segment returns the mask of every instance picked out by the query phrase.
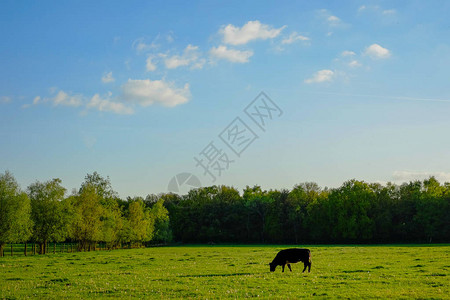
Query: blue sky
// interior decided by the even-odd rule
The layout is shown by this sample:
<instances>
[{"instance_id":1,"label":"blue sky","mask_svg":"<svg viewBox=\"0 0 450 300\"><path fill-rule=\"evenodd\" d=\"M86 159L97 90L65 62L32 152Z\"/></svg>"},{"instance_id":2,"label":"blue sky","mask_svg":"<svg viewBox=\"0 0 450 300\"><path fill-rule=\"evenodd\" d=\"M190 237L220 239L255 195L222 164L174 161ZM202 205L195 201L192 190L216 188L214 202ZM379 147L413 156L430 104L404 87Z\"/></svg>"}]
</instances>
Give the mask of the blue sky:
<instances>
[{"instance_id":1,"label":"blue sky","mask_svg":"<svg viewBox=\"0 0 450 300\"><path fill-rule=\"evenodd\" d=\"M66 189L78 188L86 175L95 171L110 178L114 188L124 197L166 192L169 180L178 173L187 172L196 175L204 185L225 184L241 189L248 185L260 184L265 188L288 188L305 181L314 181L323 186L335 187L352 178L375 182L401 182L435 175L440 181L450 181L450 86L449 82L450 58L450 1L302 1L291 2L234 1L220 2L214 1L115 1L1 1L0 7L0 171L11 170L23 188L33 182L61 178ZM259 137L237 157L218 136L237 116ZM243 111L262 91L283 111L267 121L264 132ZM193 157L200 157L210 142L233 162L212 180L195 161Z\"/></svg>"}]
</instances>

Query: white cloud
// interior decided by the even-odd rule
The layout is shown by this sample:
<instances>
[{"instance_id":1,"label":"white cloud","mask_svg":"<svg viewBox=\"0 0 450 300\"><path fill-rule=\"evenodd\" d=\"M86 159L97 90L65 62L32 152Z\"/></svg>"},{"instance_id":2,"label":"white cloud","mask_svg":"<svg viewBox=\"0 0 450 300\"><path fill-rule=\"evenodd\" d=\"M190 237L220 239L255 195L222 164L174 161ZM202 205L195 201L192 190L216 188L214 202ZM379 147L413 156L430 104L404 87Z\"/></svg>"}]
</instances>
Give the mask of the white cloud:
<instances>
[{"instance_id":1,"label":"white cloud","mask_svg":"<svg viewBox=\"0 0 450 300\"><path fill-rule=\"evenodd\" d=\"M202 58L197 60L191 64L191 69L202 69L204 65L206 62L206 60Z\"/></svg>"},{"instance_id":2,"label":"white cloud","mask_svg":"<svg viewBox=\"0 0 450 300\"><path fill-rule=\"evenodd\" d=\"M36 96L33 100L32 104L28 103L26 103L21 106L23 109L27 109L31 107L31 105L35 105L39 104L40 101L41 103L41 98L40 96Z\"/></svg>"},{"instance_id":3,"label":"white cloud","mask_svg":"<svg viewBox=\"0 0 450 300\"><path fill-rule=\"evenodd\" d=\"M324 70L317 71L311 78L305 80L304 82L308 84L313 83L318 83L332 81L336 73L331 70L324 69Z\"/></svg>"},{"instance_id":4,"label":"white cloud","mask_svg":"<svg viewBox=\"0 0 450 300\"><path fill-rule=\"evenodd\" d=\"M249 62L249 58L253 55L253 51L249 50L243 51L233 49L229 49L225 46L222 45L218 47L212 47L210 51L211 56L212 56L219 59L224 59L232 62L239 63L245 63Z\"/></svg>"},{"instance_id":5,"label":"white cloud","mask_svg":"<svg viewBox=\"0 0 450 300\"><path fill-rule=\"evenodd\" d=\"M157 67L156 66L152 61L152 60L154 57L152 56L148 56L147 60L146 61L146 70L149 71L155 71Z\"/></svg>"},{"instance_id":6,"label":"white cloud","mask_svg":"<svg viewBox=\"0 0 450 300\"><path fill-rule=\"evenodd\" d=\"M51 98L51 100L55 106L61 105L66 106L72 106L76 107L82 105L82 96L80 95L70 95L61 90L60 90L55 97Z\"/></svg>"},{"instance_id":7,"label":"white cloud","mask_svg":"<svg viewBox=\"0 0 450 300\"><path fill-rule=\"evenodd\" d=\"M373 5L365 6L367 5L363 5L358 8L358 13L364 13L362 12L380 14L385 16L397 14L395 9L381 9L383 8L377 5Z\"/></svg>"},{"instance_id":8,"label":"white cloud","mask_svg":"<svg viewBox=\"0 0 450 300\"><path fill-rule=\"evenodd\" d=\"M374 59L386 59L390 57L391 56L391 52L387 49L377 44L373 44L371 45L365 49L364 54Z\"/></svg>"},{"instance_id":9,"label":"white cloud","mask_svg":"<svg viewBox=\"0 0 450 300\"><path fill-rule=\"evenodd\" d=\"M334 24L339 23L341 21L340 18L339 18L336 16L332 15L328 17L327 20L329 23Z\"/></svg>"},{"instance_id":10,"label":"white cloud","mask_svg":"<svg viewBox=\"0 0 450 300\"><path fill-rule=\"evenodd\" d=\"M221 45L223 46L216 47L212 47L210 51L211 56L212 56L219 59L224 59L232 62L239 63L246 63L248 62L250 57L253 55L253 51L249 50L243 51L233 49L229 49L225 46Z\"/></svg>"},{"instance_id":11,"label":"white cloud","mask_svg":"<svg viewBox=\"0 0 450 300\"><path fill-rule=\"evenodd\" d=\"M7 103L11 102L11 97L5 96L1 96L0 99L0 103L6 104Z\"/></svg>"},{"instance_id":12,"label":"white cloud","mask_svg":"<svg viewBox=\"0 0 450 300\"><path fill-rule=\"evenodd\" d=\"M112 70L111 72L105 73L102 77L101 79L103 83L107 83L114 82L115 80L112 74Z\"/></svg>"},{"instance_id":13,"label":"white cloud","mask_svg":"<svg viewBox=\"0 0 450 300\"><path fill-rule=\"evenodd\" d=\"M90 109L94 108L100 111L113 112L117 114L133 114L134 110L130 107L129 107L122 103L118 102L111 101L110 96L111 98L111 93L109 93L107 97L102 98L99 94L95 94L86 105L86 108Z\"/></svg>"},{"instance_id":14,"label":"white cloud","mask_svg":"<svg viewBox=\"0 0 450 300\"><path fill-rule=\"evenodd\" d=\"M298 34L297 32L292 32L289 36L289 37L282 40L281 43L284 44L292 44L294 42L299 40L304 41L308 41L309 39L309 38Z\"/></svg>"},{"instance_id":15,"label":"white cloud","mask_svg":"<svg viewBox=\"0 0 450 300\"><path fill-rule=\"evenodd\" d=\"M352 56L356 55L356 53L352 51L346 50L342 52L341 55L341 56L345 57L348 56Z\"/></svg>"},{"instance_id":16,"label":"white cloud","mask_svg":"<svg viewBox=\"0 0 450 300\"><path fill-rule=\"evenodd\" d=\"M166 68L170 69L174 69L183 66L187 66L191 65L191 69L198 69L202 68L205 62L205 59L201 58L201 54L198 50L198 46L194 46L190 44L184 50L182 55L174 55L169 57L164 54L160 55L161 57L165 57L164 61Z\"/></svg>"},{"instance_id":17,"label":"white cloud","mask_svg":"<svg viewBox=\"0 0 450 300\"><path fill-rule=\"evenodd\" d=\"M32 104L36 105L40 103L45 103L49 102L53 104L55 106L65 106L78 107L82 105L83 103L83 96L79 94L80 95L71 95L61 90L53 97L42 98L39 96L35 97Z\"/></svg>"},{"instance_id":18,"label":"white cloud","mask_svg":"<svg viewBox=\"0 0 450 300\"><path fill-rule=\"evenodd\" d=\"M331 14L327 9L320 9L318 12L319 17L325 21L328 25L333 27L337 26L341 26L344 25L342 21L339 17L336 16Z\"/></svg>"},{"instance_id":19,"label":"white cloud","mask_svg":"<svg viewBox=\"0 0 450 300\"><path fill-rule=\"evenodd\" d=\"M450 182L450 173L442 172L433 172L405 171L394 171L392 177L395 182L400 183L418 180L423 180L433 176L439 181L442 182Z\"/></svg>"},{"instance_id":20,"label":"white cloud","mask_svg":"<svg viewBox=\"0 0 450 300\"><path fill-rule=\"evenodd\" d=\"M396 13L396 10L394 9L390 9L386 10L383 10L382 13L384 15L392 15Z\"/></svg>"},{"instance_id":21,"label":"white cloud","mask_svg":"<svg viewBox=\"0 0 450 300\"><path fill-rule=\"evenodd\" d=\"M71 95L61 90L59 90L54 97L50 97L42 98L39 96L35 97L32 104L35 105L46 103L51 103L55 106L65 106L78 107L83 106L89 109L95 109L99 111L106 111L115 113L120 114L132 114L133 112L132 108L128 107L122 103L118 102L110 101L111 93L109 93L107 97L102 98L99 94L95 94L89 101L86 101L86 97L80 94L76 95ZM28 105L22 108L30 107Z\"/></svg>"},{"instance_id":22,"label":"white cloud","mask_svg":"<svg viewBox=\"0 0 450 300\"><path fill-rule=\"evenodd\" d=\"M377 5L363 5L358 8L358 13L367 12L379 12L381 8Z\"/></svg>"},{"instance_id":23,"label":"white cloud","mask_svg":"<svg viewBox=\"0 0 450 300\"><path fill-rule=\"evenodd\" d=\"M154 42L148 43L145 40L145 38L139 38L134 41L132 45L132 49L133 47L138 53L145 52L155 49L156 49L160 46ZM157 39L160 37L158 36L156 39Z\"/></svg>"},{"instance_id":24,"label":"white cloud","mask_svg":"<svg viewBox=\"0 0 450 300\"><path fill-rule=\"evenodd\" d=\"M353 68L359 67L363 65L356 60L353 60L349 62L348 65Z\"/></svg>"},{"instance_id":25,"label":"white cloud","mask_svg":"<svg viewBox=\"0 0 450 300\"><path fill-rule=\"evenodd\" d=\"M178 88L174 87L173 83L167 82L163 80L135 80L129 79L122 87L124 99L131 102L135 102L143 106L148 106L157 103L165 106L172 107L186 102L189 100L190 96L189 84L185 84L183 88Z\"/></svg>"},{"instance_id":26,"label":"white cloud","mask_svg":"<svg viewBox=\"0 0 450 300\"><path fill-rule=\"evenodd\" d=\"M166 41L169 43L172 43L174 41L173 32L169 32L166 37Z\"/></svg>"},{"instance_id":27,"label":"white cloud","mask_svg":"<svg viewBox=\"0 0 450 300\"><path fill-rule=\"evenodd\" d=\"M55 90L52 88L50 92L54 96L48 97L35 96L32 103L21 105L24 109L28 108L32 105L51 104L54 106L64 106L79 107L86 108L80 113L86 114L88 110L96 110L102 112L111 112L117 114L129 115L134 113L134 108L129 104L136 103L146 107L156 102L168 107L172 107L187 102L190 96L189 84L185 84L183 88L176 88L173 83L167 82L163 80L135 80L129 79L122 87L122 96L112 98L112 93L110 92L106 95L101 95L97 93L93 96L89 98L81 94L71 94L67 93L62 90ZM129 101L125 104L123 101Z\"/></svg>"},{"instance_id":28,"label":"white cloud","mask_svg":"<svg viewBox=\"0 0 450 300\"><path fill-rule=\"evenodd\" d=\"M233 25L229 24L221 29L219 33L223 34L223 39L224 43L234 45L240 45L245 44L253 40L261 39L262 40L271 39L277 37L286 26L283 26L279 28L274 28L271 26L266 24L262 24L257 20L255 21L250 21L240 28Z\"/></svg>"},{"instance_id":29,"label":"white cloud","mask_svg":"<svg viewBox=\"0 0 450 300\"><path fill-rule=\"evenodd\" d=\"M358 8L358 13L367 12L379 12L381 8L377 5L363 5Z\"/></svg>"},{"instance_id":30,"label":"white cloud","mask_svg":"<svg viewBox=\"0 0 450 300\"><path fill-rule=\"evenodd\" d=\"M177 68L181 66L185 66L189 65L189 59L176 55L166 59L165 62L166 68L171 69Z\"/></svg>"}]
</instances>

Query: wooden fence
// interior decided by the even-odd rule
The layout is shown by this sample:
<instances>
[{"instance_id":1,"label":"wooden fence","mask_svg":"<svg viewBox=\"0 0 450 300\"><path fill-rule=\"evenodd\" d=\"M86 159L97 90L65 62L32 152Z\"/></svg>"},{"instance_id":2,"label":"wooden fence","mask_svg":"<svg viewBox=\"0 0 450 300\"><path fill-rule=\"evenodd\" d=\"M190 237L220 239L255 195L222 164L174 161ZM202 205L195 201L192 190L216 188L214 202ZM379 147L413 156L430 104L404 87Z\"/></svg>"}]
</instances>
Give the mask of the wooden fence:
<instances>
[{"instance_id":1,"label":"wooden fence","mask_svg":"<svg viewBox=\"0 0 450 300\"><path fill-rule=\"evenodd\" d=\"M3 250L3 253L0 253L0 257L3 256L20 256L39 255L39 245L32 243L27 243L25 244L6 244ZM78 243L48 243L47 250L46 254L67 253L75 252L79 252ZM103 250L110 250L106 247L106 243L97 243L95 249L91 249L94 251ZM86 250L81 250L82 252Z\"/></svg>"}]
</instances>

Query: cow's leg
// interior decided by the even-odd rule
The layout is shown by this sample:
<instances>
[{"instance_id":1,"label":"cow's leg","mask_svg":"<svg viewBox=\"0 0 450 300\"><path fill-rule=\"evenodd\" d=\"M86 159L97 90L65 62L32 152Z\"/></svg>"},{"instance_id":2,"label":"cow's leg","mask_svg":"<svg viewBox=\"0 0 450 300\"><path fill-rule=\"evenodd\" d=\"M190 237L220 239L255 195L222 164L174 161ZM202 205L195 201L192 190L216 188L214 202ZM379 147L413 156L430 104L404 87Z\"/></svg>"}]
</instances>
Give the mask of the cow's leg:
<instances>
[{"instance_id":1,"label":"cow's leg","mask_svg":"<svg viewBox=\"0 0 450 300\"><path fill-rule=\"evenodd\" d=\"M306 269L308 265L308 263L304 263L304 268L302 272L303 273Z\"/></svg>"},{"instance_id":2,"label":"cow's leg","mask_svg":"<svg viewBox=\"0 0 450 300\"><path fill-rule=\"evenodd\" d=\"M309 262L308 265L308 273L309 273L311 268L312 262Z\"/></svg>"},{"instance_id":3,"label":"cow's leg","mask_svg":"<svg viewBox=\"0 0 450 300\"><path fill-rule=\"evenodd\" d=\"M282 267L282 272L284 272L285 266L285 264L283 264Z\"/></svg>"},{"instance_id":4,"label":"cow's leg","mask_svg":"<svg viewBox=\"0 0 450 300\"><path fill-rule=\"evenodd\" d=\"M290 264L287 264L288 267L291 272L292 272L292 270Z\"/></svg>"}]
</instances>

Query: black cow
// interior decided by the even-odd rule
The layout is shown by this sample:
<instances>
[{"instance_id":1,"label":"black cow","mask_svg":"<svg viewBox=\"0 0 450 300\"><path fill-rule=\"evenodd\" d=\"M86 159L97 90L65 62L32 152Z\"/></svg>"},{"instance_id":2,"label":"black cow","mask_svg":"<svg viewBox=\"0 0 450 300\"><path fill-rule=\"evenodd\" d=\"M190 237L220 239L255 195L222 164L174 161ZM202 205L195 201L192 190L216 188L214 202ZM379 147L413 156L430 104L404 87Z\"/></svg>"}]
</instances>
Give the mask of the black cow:
<instances>
[{"instance_id":1,"label":"black cow","mask_svg":"<svg viewBox=\"0 0 450 300\"><path fill-rule=\"evenodd\" d=\"M296 263L300 261L304 262L304 266L303 273L308 266L308 272L310 272L312 262L311 259L311 254L309 249L291 248L293 249L287 249L279 251L279 252L271 263L269 263L271 272L274 272L277 266L280 265L282 266L282 271L283 273L286 263L292 273L292 270L290 264L292 263Z\"/></svg>"}]
</instances>

